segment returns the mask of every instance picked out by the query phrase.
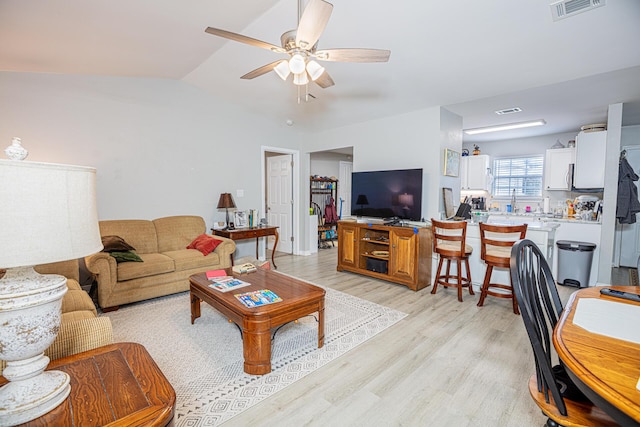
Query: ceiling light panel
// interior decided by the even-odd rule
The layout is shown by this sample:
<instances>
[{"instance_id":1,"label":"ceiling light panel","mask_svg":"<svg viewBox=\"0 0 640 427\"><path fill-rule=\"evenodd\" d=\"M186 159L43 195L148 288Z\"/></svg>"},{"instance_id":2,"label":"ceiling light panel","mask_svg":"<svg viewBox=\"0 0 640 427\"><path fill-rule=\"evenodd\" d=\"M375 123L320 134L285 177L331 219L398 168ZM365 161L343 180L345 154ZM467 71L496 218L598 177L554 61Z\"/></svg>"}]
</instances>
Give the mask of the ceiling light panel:
<instances>
[{"instance_id":1,"label":"ceiling light panel","mask_svg":"<svg viewBox=\"0 0 640 427\"><path fill-rule=\"evenodd\" d=\"M468 129L464 130L464 133L471 135L508 130L518 129L523 128L537 126L545 125L546 121L542 119L537 120L524 122L522 122L505 124L479 128Z\"/></svg>"}]
</instances>

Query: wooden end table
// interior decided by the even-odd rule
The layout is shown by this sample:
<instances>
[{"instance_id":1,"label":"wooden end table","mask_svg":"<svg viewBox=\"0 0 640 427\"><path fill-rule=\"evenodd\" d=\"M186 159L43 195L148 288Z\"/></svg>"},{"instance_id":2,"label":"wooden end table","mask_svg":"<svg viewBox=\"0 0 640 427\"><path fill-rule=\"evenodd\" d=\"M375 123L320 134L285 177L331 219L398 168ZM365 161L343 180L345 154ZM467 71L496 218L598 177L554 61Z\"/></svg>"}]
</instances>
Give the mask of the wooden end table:
<instances>
[{"instance_id":1,"label":"wooden end table","mask_svg":"<svg viewBox=\"0 0 640 427\"><path fill-rule=\"evenodd\" d=\"M258 260L259 254L259 240L261 237L265 237L273 235L275 238L271 259L274 269L278 269L274 261L274 257L279 238L278 230L278 226L267 226L265 227L241 228L221 230L215 229L211 229L213 235L216 235L234 240L241 240L255 238L256 240L256 257ZM232 266L233 264L233 255L232 253L231 258Z\"/></svg>"},{"instance_id":2,"label":"wooden end table","mask_svg":"<svg viewBox=\"0 0 640 427\"><path fill-rule=\"evenodd\" d=\"M50 412L20 426L69 426L88 427L108 425L112 427L137 426L162 426L173 425L176 396L174 389L143 346L136 343L117 343L52 361L47 368L66 372L70 377L71 392L64 402ZM0 386L8 381L0 376Z\"/></svg>"},{"instance_id":3,"label":"wooden end table","mask_svg":"<svg viewBox=\"0 0 640 427\"><path fill-rule=\"evenodd\" d=\"M202 301L206 302L239 326L242 332L244 363L244 371L249 374L260 375L271 372L271 329L316 312L318 313L318 349L324 345L324 308L325 290L304 281L269 270L261 269L251 273L237 274L228 268L226 273L252 285L223 293L209 287L210 282L204 272L190 276L191 324L201 315L200 306ZM284 301L251 308L247 307L233 295L260 289L268 289L276 293Z\"/></svg>"}]
</instances>

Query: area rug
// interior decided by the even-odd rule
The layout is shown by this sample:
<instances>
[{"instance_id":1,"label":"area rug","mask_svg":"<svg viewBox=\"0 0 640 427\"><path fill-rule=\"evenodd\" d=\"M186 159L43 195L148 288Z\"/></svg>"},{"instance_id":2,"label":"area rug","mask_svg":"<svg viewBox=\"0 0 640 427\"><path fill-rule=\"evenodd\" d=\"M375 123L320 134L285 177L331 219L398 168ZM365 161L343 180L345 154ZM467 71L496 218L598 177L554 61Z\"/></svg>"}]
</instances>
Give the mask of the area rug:
<instances>
[{"instance_id":1,"label":"area rug","mask_svg":"<svg viewBox=\"0 0 640 427\"><path fill-rule=\"evenodd\" d=\"M325 339L323 348L317 349L317 323L315 317L309 315L298 322L285 325L274 334L272 342L272 373L260 376L244 374L241 336L239 329L206 303L201 303L201 316L194 325L190 325L190 305L188 292L126 306L117 311L103 314L112 320L115 342L137 342L144 345L175 389L177 398L174 422L177 427L217 426L344 354L404 318L406 314L326 287L325 312Z\"/></svg>"}]
</instances>

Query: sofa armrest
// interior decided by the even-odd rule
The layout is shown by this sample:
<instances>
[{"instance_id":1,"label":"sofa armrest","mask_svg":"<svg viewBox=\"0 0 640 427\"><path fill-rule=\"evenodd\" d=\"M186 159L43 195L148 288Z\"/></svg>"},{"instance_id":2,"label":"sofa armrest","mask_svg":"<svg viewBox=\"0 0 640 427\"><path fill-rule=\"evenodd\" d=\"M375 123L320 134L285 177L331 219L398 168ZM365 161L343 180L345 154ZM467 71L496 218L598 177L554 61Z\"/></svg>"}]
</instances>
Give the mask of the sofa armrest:
<instances>
[{"instance_id":1,"label":"sofa armrest","mask_svg":"<svg viewBox=\"0 0 640 427\"><path fill-rule=\"evenodd\" d=\"M88 271L93 274L97 283L98 295L99 302L108 300L113 291L113 289L117 282L117 264L115 258L108 253L104 252L101 252L85 257L85 264Z\"/></svg>"},{"instance_id":2,"label":"sofa armrest","mask_svg":"<svg viewBox=\"0 0 640 427\"><path fill-rule=\"evenodd\" d=\"M231 267L231 257L234 253L236 249L236 243L231 239L216 235L213 235L212 237L219 240L223 241L223 243L219 244L213 252L219 255L219 256L222 267L223 268Z\"/></svg>"},{"instance_id":3,"label":"sofa armrest","mask_svg":"<svg viewBox=\"0 0 640 427\"><path fill-rule=\"evenodd\" d=\"M97 317L62 323L58 335L50 347L44 352L50 359L54 360L113 343L113 333L111 321L108 317ZM6 365L5 361L0 361L0 376Z\"/></svg>"}]
</instances>

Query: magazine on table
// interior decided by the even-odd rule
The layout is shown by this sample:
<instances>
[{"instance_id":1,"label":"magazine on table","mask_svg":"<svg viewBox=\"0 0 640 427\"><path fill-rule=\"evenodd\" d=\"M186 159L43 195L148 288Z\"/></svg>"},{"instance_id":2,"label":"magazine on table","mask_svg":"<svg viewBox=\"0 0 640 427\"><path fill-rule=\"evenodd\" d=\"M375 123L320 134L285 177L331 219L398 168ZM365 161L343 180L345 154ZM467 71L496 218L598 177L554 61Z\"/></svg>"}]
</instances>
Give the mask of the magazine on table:
<instances>
[{"instance_id":1,"label":"magazine on table","mask_svg":"<svg viewBox=\"0 0 640 427\"><path fill-rule=\"evenodd\" d=\"M267 289L263 289L261 290L253 291L240 294L235 294L235 297L242 302L245 306L250 307L255 307L265 305L282 301L280 297L272 291Z\"/></svg>"},{"instance_id":2,"label":"magazine on table","mask_svg":"<svg viewBox=\"0 0 640 427\"><path fill-rule=\"evenodd\" d=\"M244 287L251 284L230 276L214 278L209 286L212 288L221 292L226 292Z\"/></svg>"}]
</instances>

